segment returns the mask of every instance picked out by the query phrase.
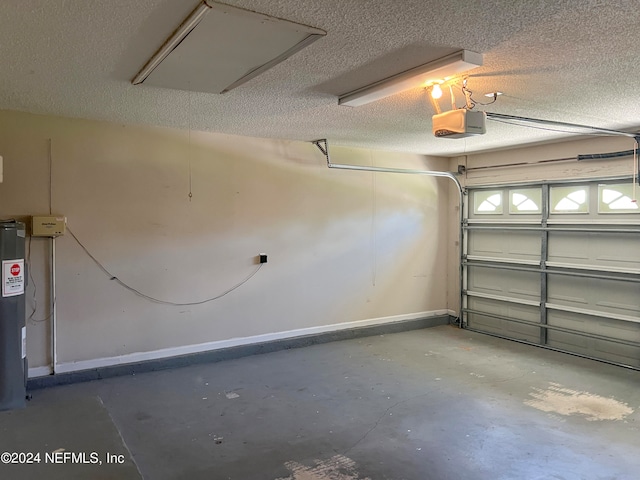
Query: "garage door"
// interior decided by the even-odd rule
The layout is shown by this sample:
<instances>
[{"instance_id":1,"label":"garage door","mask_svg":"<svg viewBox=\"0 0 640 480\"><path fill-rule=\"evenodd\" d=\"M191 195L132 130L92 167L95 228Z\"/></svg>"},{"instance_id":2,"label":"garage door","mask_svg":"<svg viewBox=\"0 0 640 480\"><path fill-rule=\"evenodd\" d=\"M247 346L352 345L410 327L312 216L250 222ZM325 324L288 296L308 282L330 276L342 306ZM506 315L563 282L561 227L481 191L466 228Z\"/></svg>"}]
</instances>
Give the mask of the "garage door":
<instances>
[{"instance_id":1,"label":"garage door","mask_svg":"<svg viewBox=\"0 0 640 480\"><path fill-rule=\"evenodd\" d=\"M464 222L465 236L463 267L463 325L470 329L640 369L640 208L632 199L634 195L632 181L622 182L562 183L469 188Z\"/></svg>"}]
</instances>

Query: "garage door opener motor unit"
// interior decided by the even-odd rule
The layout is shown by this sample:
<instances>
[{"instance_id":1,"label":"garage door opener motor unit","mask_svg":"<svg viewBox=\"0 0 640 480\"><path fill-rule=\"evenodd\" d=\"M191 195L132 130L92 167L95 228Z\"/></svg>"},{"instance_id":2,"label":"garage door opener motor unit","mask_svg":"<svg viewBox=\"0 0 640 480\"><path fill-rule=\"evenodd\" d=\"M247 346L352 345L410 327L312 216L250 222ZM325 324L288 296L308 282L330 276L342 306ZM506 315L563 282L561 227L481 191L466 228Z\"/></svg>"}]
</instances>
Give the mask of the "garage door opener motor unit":
<instances>
[{"instance_id":1,"label":"garage door opener motor unit","mask_svg":"<svg viewBox=\"0 0 640 480\"><path fill-rule=\"evenodd\" d=\"M434 115L432 118L433 132L434 136L441 138L462 138L475 135L486 134L486 113L481 111L476 111L464 109L453 110Z\"/></svg>"}]
</instances>

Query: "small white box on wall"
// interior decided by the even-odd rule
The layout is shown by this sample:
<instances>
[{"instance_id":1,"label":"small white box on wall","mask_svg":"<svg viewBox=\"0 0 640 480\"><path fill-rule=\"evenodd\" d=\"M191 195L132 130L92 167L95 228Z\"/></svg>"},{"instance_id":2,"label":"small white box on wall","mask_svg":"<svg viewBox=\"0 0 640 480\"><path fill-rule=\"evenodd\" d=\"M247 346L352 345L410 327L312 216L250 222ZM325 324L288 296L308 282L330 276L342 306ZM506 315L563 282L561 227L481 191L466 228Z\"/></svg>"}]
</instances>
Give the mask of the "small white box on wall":
<instances>
[{"instance_id":1,"label":"small white box on wall","mask_svg":"<svg viewBox=\"0 0 640 480\"><path fill-rule=\"evenodd\" d=\"M32 230L31 235L37 237L57 237L65 234L66 228L66 217L55 215L49 216L32 216Z\"/></svg>"}]
</instances>

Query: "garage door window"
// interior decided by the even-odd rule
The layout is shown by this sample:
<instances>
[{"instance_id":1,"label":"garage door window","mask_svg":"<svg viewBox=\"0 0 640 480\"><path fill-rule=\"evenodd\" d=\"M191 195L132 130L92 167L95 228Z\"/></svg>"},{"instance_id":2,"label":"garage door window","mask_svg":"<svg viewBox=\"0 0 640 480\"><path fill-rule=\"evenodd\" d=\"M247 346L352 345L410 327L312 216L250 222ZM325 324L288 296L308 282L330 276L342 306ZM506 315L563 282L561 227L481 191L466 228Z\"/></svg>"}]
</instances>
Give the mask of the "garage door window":
<instances>
[{"instance_id":1,"label":"garage door window","mask_svg":"<svg viewBox=\"0 0 640 480\"><path fill-rule=\"evenodd\" d=\"M633 186L630 184L616 184L614 185L598 185L598 192L599 198L598 209L599 213L640 213L640 209L637 203L633 201L632 194Z\"/></svg>"},{"instance_id":2,"label":"garage door window","mask_svg":"<svg viewBox=\"0 0 640 480\"><path fill-rule=\"evenodd\" d=\"M542 196L541 189L537 188L530 188L526 189L522 189L510 190L509 195L510 195L509 214L539 214L543 211L541 207L542 201Z\"/></svg>"},{"instance_id":3,"label":"garage door window","mask_svg":"<svg viewBox=\"0 0 640 480\"><path fill-rule=\"evenodd\" d=\"M551 207L551 213L568 213L572 214L579 213L588 213L588 191L587 187L582 187L571 186L569 187L551 187L550 191Z\"/></svg>"},{"instance_id":4,"label":"garage door window","mask_svg":"<svg viewBox=\"0 0 640 480\"><path fill-rule=\"evenodd\" d=\"M502 214L503 210L502 201L502 191L496 190L498 191L478 191L474 193L474 214Z\"/></svg>"}]
</instances>

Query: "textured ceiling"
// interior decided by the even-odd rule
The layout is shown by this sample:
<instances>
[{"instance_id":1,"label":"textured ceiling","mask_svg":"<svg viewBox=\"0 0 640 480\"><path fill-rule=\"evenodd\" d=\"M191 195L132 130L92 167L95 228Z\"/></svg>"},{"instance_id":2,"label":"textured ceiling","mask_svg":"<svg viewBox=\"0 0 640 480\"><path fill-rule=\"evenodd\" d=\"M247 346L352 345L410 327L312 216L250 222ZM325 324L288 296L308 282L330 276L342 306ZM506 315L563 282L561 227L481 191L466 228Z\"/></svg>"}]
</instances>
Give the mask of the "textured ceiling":
<instances>
[{"instance_id":1,"label":"textured ceiling","mask_svg":"<svg viewBox=\"0 0 640 480\"><path fill-rule=\"evenodd\" d=\"M640 129L640 104L634 96L640 89L640 41L640 11L636 1L574 0L539 1L521 0L466 1L393 0L229 0L225 3L316 27L328 32L326 36L272 69L224 95L195 93L144 86L132 86L130 80L147 60L199 1L193 0L4 0L0 4L0 108L134 124L156 125L261 137L302 140L326 138L333 144L440 155L449 155L557 139L566 134L487 121L487 135L457 140L433 138L431 130L432 107L421 87L357 108L338 106L337 95L462 48L484 54L484 66L470 72L468 83L477 100L484 101L483 93L498 90L505 92L487 111L621 129Z\"/></svg>"}]
</instances>

